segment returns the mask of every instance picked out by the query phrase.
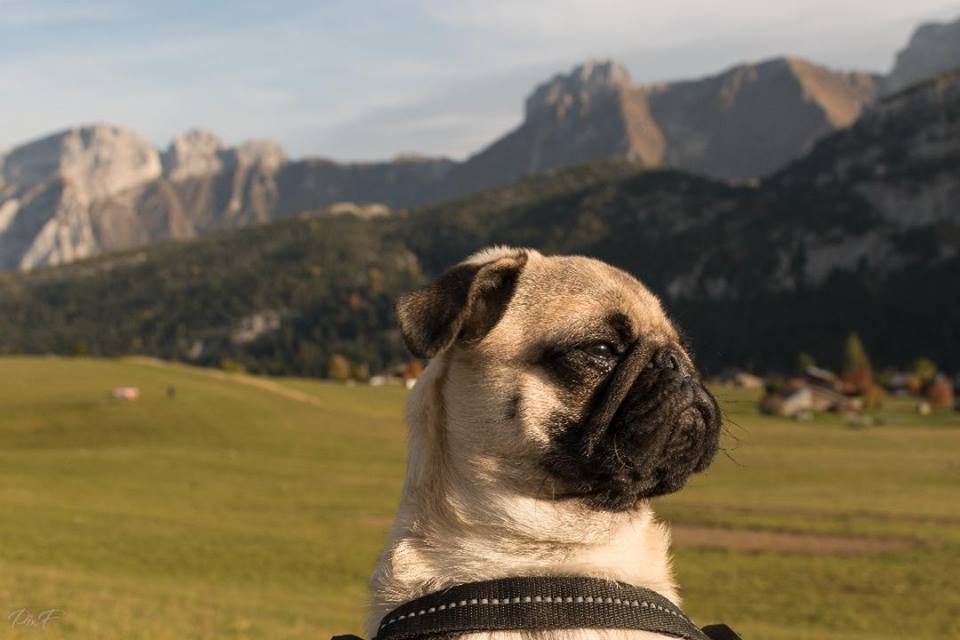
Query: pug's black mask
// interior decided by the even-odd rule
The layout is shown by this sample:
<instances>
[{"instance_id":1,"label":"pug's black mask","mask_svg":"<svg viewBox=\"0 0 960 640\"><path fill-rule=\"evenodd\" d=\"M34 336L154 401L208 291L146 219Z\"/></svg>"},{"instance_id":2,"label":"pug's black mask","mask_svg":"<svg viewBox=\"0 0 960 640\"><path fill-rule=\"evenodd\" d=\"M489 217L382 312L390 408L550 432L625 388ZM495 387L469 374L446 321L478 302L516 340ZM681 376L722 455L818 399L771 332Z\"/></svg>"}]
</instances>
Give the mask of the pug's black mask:
<instances>
[{"instance_id":1,"label":"pug's black mask","mask_svg":"<svg viewBox=\"0 0 960 640\"><path fill-rule=\"evenodd\" d=\"M551 444L543 464L558 486L557 499L581 499L597 510L621 511L633 508L640 500L678 491L692 474L707 469L717 450L721 425L720 413L716 401L681 353L671 347L663 347L651 356L635 343L624 355L594 394L583 417L579 421L561 417L552 427Z\"/></svg>"}]
</instances>

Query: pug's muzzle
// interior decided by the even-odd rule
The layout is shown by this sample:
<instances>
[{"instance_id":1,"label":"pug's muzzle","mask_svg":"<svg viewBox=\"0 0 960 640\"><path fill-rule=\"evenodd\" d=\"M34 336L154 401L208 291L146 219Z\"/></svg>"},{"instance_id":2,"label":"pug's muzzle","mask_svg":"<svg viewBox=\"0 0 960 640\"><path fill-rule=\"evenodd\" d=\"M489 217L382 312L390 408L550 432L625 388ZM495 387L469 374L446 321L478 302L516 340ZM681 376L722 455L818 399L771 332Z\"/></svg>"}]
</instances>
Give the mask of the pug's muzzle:
<instances>
[{"instance_id":1,"label":"pug's muzzle","mask_svg":"<svg viewBox=\"0 0 960 640\"><path fill-rule=\"evenodd\" d=\"M621 360L608 379L596 392L584 418L579 421L562 420L555 427L545 466L557 483L557 499L581 499L597 510L621 511L632 508L638 501L677 491L691 475L708 467L718 448L721 419L717 402L680 353L667 346L651 355L635 344Z\"/></svg>"}]
</instances>

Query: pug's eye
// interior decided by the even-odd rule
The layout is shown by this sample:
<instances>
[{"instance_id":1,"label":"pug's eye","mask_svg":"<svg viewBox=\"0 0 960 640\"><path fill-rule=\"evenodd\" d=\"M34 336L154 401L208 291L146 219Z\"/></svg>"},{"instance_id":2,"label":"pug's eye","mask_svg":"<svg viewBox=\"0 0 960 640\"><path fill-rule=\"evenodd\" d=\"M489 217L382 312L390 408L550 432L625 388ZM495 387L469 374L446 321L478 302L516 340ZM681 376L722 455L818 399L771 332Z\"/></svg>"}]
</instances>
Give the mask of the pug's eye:
<instances>
[{"instance_id":1,"label":"pug's eye","mask_svg":"<svg viewBox=\"0 0 960 640\"><path fill-rule=\"evenodd\" d=\"M581 348L581 351L594 358L604 360L611 360L617 357L617 352L615 347L611 344L607 342L597 342L586 345Z\"/></svg>"}]
</instances>

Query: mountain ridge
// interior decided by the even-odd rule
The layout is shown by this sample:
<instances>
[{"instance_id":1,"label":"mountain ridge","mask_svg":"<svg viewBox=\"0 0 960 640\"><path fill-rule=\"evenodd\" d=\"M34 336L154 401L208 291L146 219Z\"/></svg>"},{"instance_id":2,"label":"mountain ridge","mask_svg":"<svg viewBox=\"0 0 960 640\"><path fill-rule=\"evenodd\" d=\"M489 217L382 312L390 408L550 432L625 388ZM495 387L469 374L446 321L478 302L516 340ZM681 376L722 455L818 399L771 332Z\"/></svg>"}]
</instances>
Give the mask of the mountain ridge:
<instances>
[{"instance_id":1,"label":"mountain ridge","mask_svg":"<svg viewBox=\"0 0 960 640\"><path fill-rule=\"evenodd\" d=\"M412 157L392 162L345 164L319 159L289 160L276 142L251 141L229 148L213 133L195 130L176 137L164 152L155 148L139 133L107 124L65 129L9 151L0 161L0 269L25 269L59 264L105 252L125 249L164 239L186 239L241 226L272 221L303 211L345 202L378 202L386 200L397 206L416 204L420 191L445 173L449 160Z\"/></svg>"},{"instance_id":2,"label":"mountain ridge","mask_svg":"<svg viewBox=\"0 0 960 640\"><path fill-rule=\"evenodd\" d=\"M956 68L960 66L960 16L951 22L932 22L923 24L915 29L908 43L897 53L894 64L885 81L885 93L894 93L922 80Z\"/></svg>"},{"instance_id":3,"label":"mountain ridge","mask_svg":"<svg viewBox=\"0 0 960 640\"><path fill-rule=\"evenodd\" d=\"M518 127L452 169L444 196L473 192L507 183L520 175L571 164L606 159L634 160L648 167L670 167L702 173L715 178L740 180L759 177L800 155L818 137L834 129L849 125L875 96L879 78L868 74L839 72L796 58L785 57L737 65L719 73L685 81L633 85L625 68L611 61L589 61L565 74L558 74L536 88L526 102L525 119Z\"/></svg>"},{"instance_id":4,"label":"mountain ridge","mask_svg":"<svg viewBox=\"0 0 960 640\"><path fill-rule=\"evenodd\" d=\"M787 370L801 350L826 364L849 332L858 330L877 366L906 364L919 355L933 355L945 370L960 369L960 199L960 72L923 83L880 101L850 127L820 140L808 154L755 185L739 185L669 169L646 170L631 162L600 162L547 171L502 188L374 220L301 214L281 222L20 274L0 273L0 352L67 352L80 349L100 356L136 352L213 366L228 360L261 372L324 375L327 359L337 352L377 370L406 357L389 306L397 294L423 283L479 248L493 244L528 245L546 252L593 255L635 274L657 293L685 331L703 366L714 372L730 366ZM249 326L263 329L250 337Z\"/></svg>"},{"instance_id":5,"label":"mountain ridge","mask_svg":"<svg viewBox=\"0 0 960 640\"><path fill-rule=\"evenodd\" d=\"M530 174L585 162L625 160L646 168L672 167L724 180L751 181L771 174L809 150L823 135L850 126L878 96L928 70L932 54L938 64L960 63L951 35L960 25L956 23L921 26L898 56L890 77L833 70L790 55L732 66L720 72L688 80L634 85L626 68L611 61L589 61L536 86L524 101L524 122L464 161L424 157L365 163L340 163L320 158L290 159L275 142L259 140L228 146L215 133L195 129L176 136L166 149L156 149L139 133L109 125L70 128L0 153L0 269L32 269L170 239L184 239L279 220L297 213L350 203L383 205L400 210L453 199L511 183ZM929 52L946 52L942 60Z\"/></svg>"}]
</instances>

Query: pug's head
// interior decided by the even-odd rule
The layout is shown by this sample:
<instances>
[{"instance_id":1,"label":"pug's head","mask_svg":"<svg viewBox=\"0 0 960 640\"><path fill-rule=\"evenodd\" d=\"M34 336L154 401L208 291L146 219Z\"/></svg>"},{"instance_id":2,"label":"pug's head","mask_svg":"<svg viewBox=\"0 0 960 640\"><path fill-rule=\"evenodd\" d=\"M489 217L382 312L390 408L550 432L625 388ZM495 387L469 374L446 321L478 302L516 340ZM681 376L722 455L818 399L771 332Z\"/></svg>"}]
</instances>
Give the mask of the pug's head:
<instances>
[{"instance_id":1,"label":"pug's head","mask_svg":"<svg viewBox=\"0 0 960 640\"><path fill-rule=\"evenodd\" d=\"M402 297L396 307L404 342L415 356L432 359L411 400L413 427L442 430L431 437L432 447L418 463L454 471L460 483L489 483L537 499L578 502L593 510L627 511L649 498L679 490L692 474L706 469L716 452L721 422L717 403L703 383L657 298L632 276L595 259L576 256L546 256L528 249L494 248L476 254L424 288Z\"/></svg>"}]
</instances>

